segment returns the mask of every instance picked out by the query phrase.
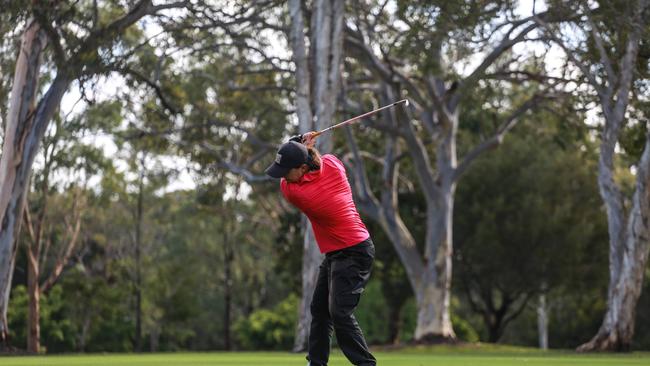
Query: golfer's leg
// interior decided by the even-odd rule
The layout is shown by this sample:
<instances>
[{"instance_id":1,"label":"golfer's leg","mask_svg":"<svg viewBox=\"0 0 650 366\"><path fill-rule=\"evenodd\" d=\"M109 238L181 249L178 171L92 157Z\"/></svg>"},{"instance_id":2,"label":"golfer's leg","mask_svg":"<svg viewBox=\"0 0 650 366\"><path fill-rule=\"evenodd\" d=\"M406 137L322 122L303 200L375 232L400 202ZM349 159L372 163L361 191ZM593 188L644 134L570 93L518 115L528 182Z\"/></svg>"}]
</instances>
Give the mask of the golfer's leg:
<instances>
[{"instance_id":1,"label":"golfer's leg","mask_svg":"<svg viewBox=\"0 0 650 366\"><path fill-rule=\"evenodd\" d=\"M312 366L323 366L327 365L331 346L331 338L333 330L333 326L328 307L329 289L329 281L328 277L329 273L329 263L326 258L320 266L317 282L310 307L312 318L308 342L308 354L307 358Z\"/></svg>"},{"instance_id":2,"label":"golfer's leg","mask_svg":"<svg viewBox=\"0 0 650 366\"><path fill-rule=\"evenodd\" d=\"M362 332L353 314L353 310L357 307L361 293L367 282L370 274L371 260L362 260L350 258L332 262L332 278L330 292L330 310L339 347L351 363L355 365L372 366L376 365L376 360L370 352Z\"/></svg>"}]
</instances>

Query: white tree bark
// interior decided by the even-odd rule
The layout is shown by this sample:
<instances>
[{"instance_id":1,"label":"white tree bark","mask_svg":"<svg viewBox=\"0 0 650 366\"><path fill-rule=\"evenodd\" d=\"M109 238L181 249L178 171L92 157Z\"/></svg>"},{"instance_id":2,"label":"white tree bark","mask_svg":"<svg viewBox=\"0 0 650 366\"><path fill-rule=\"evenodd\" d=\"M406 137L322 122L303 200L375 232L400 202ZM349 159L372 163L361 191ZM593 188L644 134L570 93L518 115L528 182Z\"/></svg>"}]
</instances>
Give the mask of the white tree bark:
<instances>
[{"instance_id":1,"label":"white tree bark","mask_svg":"<svg viewBox=\"0 0 650 366\"><path fill-rule=\"evenodd\" d=\"M615 147L619 140L621 131L626 119L625 115L628 108L630 95L636 71L636 62L643 33L648 23L644 15L650 7L650 0L639 0L632 5L630 14L621 13L621 18L626 17L632 26L630 33L621 48L626 50L620 60L615 61L611 59L605 50L602 38L594 22L590 20L591 32L599 51L599 62L605 71L605 76L601 82L591 75L588 67L577 59L573 54L562 42L558 42L567 52L568 56L581 70L589 82L597 91L605 121L600 150L598 182L601 195L606 206L610 241L610 278L608 292L607 310L600 328L595 336L588 342L578 347L578 351L607 350L625 351L629 350L634 334L636 307L643 283L650 242L650 134L646 136L646 144L642 155L636 165L637 170L635 190L631 198L631 209L626 214L624 203L625 198L615 179ZM614 62L619 62L616 71L612 66Z\"/></svg>"},{"instance_id":2,"label":"white tree bark","mask_svg":"<svg viewBox=\"0 0 650 366\"><path fill-rule=\"evenodd\" d=\"M33 121L33 110L38 87L38 73L42 58L42 52L46 43L46 38L37 23L31 22L24 32L16 65L5 130L2 154L0 158L0 339L4 344L7 339L7 308L9 300L16 250L14 233L20 222L20 214L23 204L23 193L27 182L26 175L20 175L18 167L29 163L24 160L25 154L25 138Z\"/></svg>"},{"instance_id":3,"label":"white tree bark","mask_svg":"<svg viewBox=\"0 0 650 366\"><path fill-rule=\"evenodd\" d=\"M439 178L435 188L428 189L427 198L427 230L425 239L427 263L425 276L427 280L423 282L422 298L418 300L418 320L415 335L416 339L423 340L430 338L443 340L456 338L451 322L450 314L453 238L452 239L454 198L456 183L455 174L457 166L456 145L456 133L458 126L458 115L456 111L446 113L447 118L441 119L447 127L446 137L438 145L436 156L436 164L439 171Z\"/></svg>"},{"instance_id":4,"label":"white tree bark","mask_svg":"<svg viewBox=\"0 0 650 366\"><path fill-rule=\"evenodd\" d=\"M302 224L304 229L302 279L302 292L301 301L299 305L299 316L293 350L295 352L302 352L307 348L307 344L311 321L310 305L313 297L313 294L318 276L319 266L323 258L318 249L315 240L311 226L308 220L303 215Z\"/></svg>"},{"instance_id":5,"label":"white tree bark","mask_svg":"<svg viewBox=\"0 0 650 366\"><path fill-rule=\"evenodd\" d=\"M637 166L636 186L632 199L632 208L627 218L627 224L623 231L625 238L620 245L610 236L610 285L608 293L607 310L600 328L596 335L588 342L579 347L578 351L606 350L628 351L633 338L636 312L636 307L642 288L650 247L650 135L647 135L644 152ZM603 195L604 200L609 207L611 195ZM621 221L621 216L616 218Z\"/></svg>"},{"instance_id":6,"label":"white tree bark","mask_svg":"<svg viewBox=\"0 0 650 366\"><path fill-rule=\"evenodd\" d=\"M538 296L537 313L538 339L538 344L540 349L547 350L548 348L548 311L546 299L546 295L543 293Z\"/></svg>"},{"instance_id":7,"label":"white tree bark","mask_svg":"<svg viewBox=\"0 0 650 366\"><path fill-rule=\"evenodd\" d=\"M0 311L2 315L0 323L3 332L7 332L6 315L15 256L15 238L23 211L25 191L28 183L31 167L46 128L70 83L69 78L57 76L36 109L32 118L22 122L26 125L20 134L22 138L13 142L14 152L13 166L9 175L15 176L14 182L1 181L0 195L5 195L8 190L10 198L7 206L2 210L3 216L0 233L0 290L4 295L0 302ZM10 142L5 139L5 145ZM5 159L4 153L1 160Z\"/></svg>"},{"instance_id":8,"label":"white tree bark","mask_svg":"<svg viewBox=\"0 0 650 366\"><path fill-rule=\"evenodd\" d=\"M310 28L311 32L309 51L306 44L305 23L302 11L303 0L289 0L290 22L290 41L295 68L296 84L296 103L300 133L321 129L331 124L336 107L336 96L339 88L343 38L342 40L344 8L344 0L315 0L312 4ZM303 268L302 273L303 287L293 351L298 352L306 350L311 316L309 309L318 273L318 268L322 258L307 219L303 218L304 238ZM325 135L319 138L317 146L321 152L326 153L332 150L331 136Z\"/></svg>"},{"instance_id":9,"label":"white tree bark","mask_svg":"<svg viewBox=\"0 0 650 366\"><path fill-rule=\"evenodd\" d=\"M453 340L456 338L451 321L450 312L452 265L452 234L453 198L455 183L442 192L443 196L437 203L443 203L436 210L427 214L426 252L427 264L416 298L418 313L415 335L416 340L430 342ZM430 206L427 211L433 211Z\"/></svg>"}]
</instances>

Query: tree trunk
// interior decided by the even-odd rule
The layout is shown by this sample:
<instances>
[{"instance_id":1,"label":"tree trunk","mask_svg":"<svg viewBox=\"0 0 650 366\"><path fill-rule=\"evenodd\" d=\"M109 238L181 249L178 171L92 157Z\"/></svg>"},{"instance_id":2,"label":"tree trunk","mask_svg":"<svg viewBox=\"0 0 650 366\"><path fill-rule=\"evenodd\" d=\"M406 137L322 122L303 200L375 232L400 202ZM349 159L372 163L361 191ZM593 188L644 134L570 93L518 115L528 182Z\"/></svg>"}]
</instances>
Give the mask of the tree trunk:
<instances>
[{"instance_id":1,"label":"tree trunk","mask_svg":"<svg viewBox=\"0 0 650 366\"><path fill-rule=\"evenodd\" d=\"M454 187L450 187L445 196L445 204L434 212L428 212L427 227L427 258L436 258L428 261L425 266L420 259L413 239L396 212L384 205L381 214L385 216L379 221L393 243L405 267L416 297L417 315L415 338L417 342L439 342L454 341L456 337L452 327L450 314L451 262L451 230L453 210L453 193Z\"/></svg>"},{"instance_id":2,"label":"tree trunk","mask_svg":"<svg viewBox=\"0 0 650 366\"><path fill-rule=\"evenodd\" d=\"M543 293L538 296L537 313L538 339L539 348L544 350L548 350L548 312L546 299L546 295Z\"/></svg>"},{"instance_id":3,"label":"tree trunk","mask_svg":"<svg viewBox=\"0 0 650 366\"><path fill-rule=\"evenodd\" d=\"M487 325L488 331L488 343L497 343L500 338L502 334L502 326L501 319L490 318L491 314L487 314L485 320Z\"/></svg>"},{"instance_id":4,"label":"tree trunk","mask_svg":"<svg viewBox=\"0 0 650 366\"><path fill-rule=\"evenodd\" d=\"M343 38L344 0L317 0L313 1L310 23L311 37L308 51L305 40L305 23L302 11L302 0L289 0L289 10L291 22L290 33L290 42L292 49L292 58L296 67L296 102L300 133L321 129L332 123L332 118L336 109L336 94L339 88ZM307 220L303 220L304 238L304 245L302 277L303 282L298 321L293 349L294 352L304 351L307 347L308 334L311 321L311 315L309 309L318 273L318 268L322 258ZM331 136L324 135L318 139L317 148L322 152L326 153L332 150Z\"/></svg>"},{"instance_id":5,"label":"tree trunk","mask_svg":"<svg viewBox=\"0 0 650 366\"><path fill-rule=\"evenodd\" d=\"M293 349L294 352L301 352L307 349L310 326L312 317L310 310L310 306L318 275L319 267L322 260L322 256L317 247L311 226L306 218L303 217L305 232L303 244L302 290L302 295L299 307L299 317Z\"/></svg>"},{"instance_id":6,"label":"tree trunk","mask_svg":"<svg viewBox=\"0 0 650 366\"><path fill-rule=\"evenodd\" d=\"M455 131L451 128L446 143L439 148L438 166L441 167L441 181L433 181L425 148L417 138L412 126L408 122L403 131L410 153L413 158L427 201L427 232L425 242L425 259L420 255L412 235L402 221L397 208L397 199L396 182L398 167L395 159L399 155L395 149L395 136L389 138L386 147L381 200L377 200L369 186L358 149L352 136L348 133L348 139L354 155L353 178L355 196L359 210L379 223L390 239L404 266L416 299L417 319L415 338L418 342L428 342L455 341L456 337L452 327L449 309L450 305L451 271L451 256L453 205L453 196L455 191L454 168L456 163L455 154ZM387 117L387 124L397 128L398 124L395 116ZM386 90L386 100L395 100L390 90Z\"/></svg>"},{"instance_id":7,"label":"tree trunk","mask_svg":"<svg viewBox=\"0 0 650 366\"><path fill-rule=\"evenodd\" d=\"M136 352L141 352L142 348L142 289L141 266L141 254L142 236L143 214L144 176L145 163L143 156L140 162L140 173L138 190L136 218L135 252L135 298L136 302L135 307L136 319L135 340L134 344Z\"/></svg>"},{"instance_id":8,"label":"tree trunk","mask_svg":"<svg viewBox=\"0 0 650 366\"><path fill-rule=\"evenodd\" d=\"M453 239L453 217L454 197L456 184L455 171L457 165L456 156L456 131L458 124L458 115L449 113L446 117L448 127L443 141L439 144L436 155L436 165L439 172L439 177L435 187L425 187L427 204L427 227L425 241L425 247L427 262L419 290L416 296L418 307L418 313L415 337L416 341L453 342L457 339L453 330L450 313Z\"/></svg>"},{"instance_id":9,"label":"tree trunk","mask_svg":"<svg viewBox=\"0 0 650 366\"><path fill-rule=\"evenodd\" d=\"M28 261L28 276L27 280L28 284L29 308L28 315L28 326L27 347L27 351L31 353L38 353L40 346L40 300L39 271L38 254L33 253L31 249L27 251Z\"/></svg>"},{"instance_id":10,"label":"tree trunk","mask_svg":"<svg viewBox=\"0 0 650 366\"><path fill-rule=\"evenodd\" d=\"M227 232L224 230L224 244L225 248L224 259L224 304L225 308L224 315L224 349L229 352L232 348L231 341L231 320L232 298L232 265L234 258L234 254L231 248Z\"/></svg>"},{"instance_id":11,"label":"tree trunk","mask_svg":"<svg viewBox=\"0 0 650 366\"><path fill-rule=\"evenodd\" d=\"M439 211L428 213L427 225L428 229L426 244L427 256L428 261L423 274L423 278L416 294L417 312L417 321L415 333L415 339L419 342L453 342L456 338L451 322L450 311L451 289L451 242L451 231L453 203L452 191L448 191L445 196L445 205Z\"/></svg>"},{"instance_id":12,"label":"tree trunk","mask_svg":"<svg viewBox=\"0 0 650 366\"><path fill-rule=\"evenodd\" d=\"M302 11L302 0L289 0L289 7L291 23L290 43L292 47L292 58L296 68L296 109L298 117L300 133L309 132L313 127L313 113L311 107L311 77L309 67L307 49L304 31L305 24ZM307 344L311 315L309 310L317 275L313 274L317 267L313 245L315 245L307 220L302 216L302 226L304 238L303 247L302 274L302 294L298 312L298 320L293 348L293 352L302 352L307 348Z\"/></svg>"},{"instance_id":13,"label":"tree trunk","mask_svg":"<svg viewBox=\"0 0 650 366\"><path fill-rule=\"evenodd\" d=\"M607 310L600 328L595 336L588 342L578 347L578 351L606 350L623 351L629 350L633 337L637 302L641 292L650 243L650 134L646 135L646 144L642 155L637 164L636 185L631 201L631 210L626 214L622 191L615 181L615 150L623 126L635 75L638 52L647 21L643 16L650 6L650 0L639 0L631 7L632 11L628 16L633 27L623 45L625 52L617 64L617 75L614 70L608 71L609 85L600 86L594 78L589 79L598 92L605 122L600 149L598 181L601 195L606 206L610 241L610 278L608 292ZM606 53L601 51L601 63L612 64ZM587 69L582 67L584 73L589 73ZM612 81L617 81L614 86Z\"/></svg>"},{"instance_id":14,"label":"tree trunk","mask_svg":"<svg viewBox=\"0 0 650 366\"><path fill-rule=\"evenodd\" d=\"M92 322L92 315L90 312L93 310L89 310L83 314L83 319L82 326L79 334L77 340L77 352L85 352Z\"/></svg>"},{"instance_id":15,"label":"tree trunk","mask_svg":"<svg viewBox=\"0 0 650 366\"><path fill-rule=\"evenodd\" d=\"M613 241L610 237L610 260L621 258L613 266L610 262L610 272L618 271L610 275L617 282L610 281L610 288L608 292L608 307L602 324L596 335L588 342L579 347L578 351L606 350L623 351L629 351L633 338L637 303L641 292L650 248L650 136L648 134L644 151L637 167L636 185L632 200L633 205L628 217L623 245L616 247L612 246Z\"/></svg>"},{"instance_id":16,"label":"tree trunk","mask_svg":"<svg viewBox=\"0 0 650 366\"><path fill-rule=\"evenodd\" d=\"M7 155L3 153L2 160L11 160L19 163L9 169L14 179L7 178L1 179L0 196L9 195L10 199L7 206L0 212L0 216L4 216L0 229L0 294L5 295L0 297L0 331L4 340L8 330L6 324L6 314L15 259L15 240L23 210L25 193L34 158L39 147L46 128L70 83L69 79L65 76L58 75L39 104L34 115L31 125L25 126L25 129L20 131L21 139L16 139L15 151Z\"/></svg>"},{"instance_id":17,"label":"tree trunk","mask_svg":"<svg viewBox=\"0 0 650 366\"><path fill-rule=\"evenodd\" d=\"M346 134L352 154L346 156L343 160L349 168L349 175L356 206L361 213L378 223L389 239L398 255L400 262L404 267L411 288L415 292L419 285L424 271L424 267L414 239L401 218L397 205L399 165L398 160L400 153L397 143L397 136L390 136L386 137L384 164L382 173L381 198L377 199L370 186L360 151L351 130L347 127ZM389 321L388 342L396 345L399 341L401 326L401 312L405 299L389 300ZM387 124L395 126L395 122L391 117L384 115ZM388 104L386 97L382 104Z\"/></svg>"},{"instance_id":18,"label":"tree trunk","mask_svg":"<svg viewBox=\"0 0 650 366\"><path fill-rule=\"evenodd\" d=\"M428 282L422 282L426 285L420 287L416 296L417 304L417 319L415 335L416 342L427 343L431 343L446 342L455 340L455 334L452 327L449 315L449 298L444 291L439 288L438 281L434 278L429 277L424 279ZM427 274L431 275L436 272L430 268L427 268Z\"/></svg>"},{"instance_id":19,"label":"tree trunk","mask_svg":"<svg viewBox=\"0 0 650 366\"><path fill-rule=\"evenodd\" d=\"M21 221L25 191L32 162L44 131L54 109L54 103L58 104L63 93L60 83L54 83L35 114L34 109L35 98L38 92L39 70L42 58L42 52L46 44L45 34L36 23L32 22L24 32L16 65L8 112L6 121L2 154L0 158L0 346L6 346L8 339L7 310L15 261L15 238Z\"/></svg>"}]
</instances>

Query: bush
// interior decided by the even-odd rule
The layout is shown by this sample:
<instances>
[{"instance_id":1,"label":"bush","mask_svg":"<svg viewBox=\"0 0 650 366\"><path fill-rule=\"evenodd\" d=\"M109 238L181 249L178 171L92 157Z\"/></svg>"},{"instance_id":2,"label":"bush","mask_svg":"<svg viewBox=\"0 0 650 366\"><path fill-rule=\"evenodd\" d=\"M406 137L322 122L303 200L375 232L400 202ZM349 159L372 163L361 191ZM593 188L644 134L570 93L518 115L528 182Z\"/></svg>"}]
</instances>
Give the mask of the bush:
<instances>
[{"instance_id":1,"label":"bush","mask_svg":"<svg viewBox=\"0 0 650 366\"><path fill-rule=\"evenodd\" d=\"M388 307L381 291L381 283L377 280L371 279L365 289L361 297L359 305L355 312L355 316L363 331L366 341L370 344L378 344L385 343L388 336Z\"/></svg>"},{"instance_id":2,"label":"bush","mask_svg":"<svg viewBox=\"0 0 650 366\"><path fill-rule=\"evenodd\" d=\"M297 320L297 311L299 300L295 294L291 294L287 298L270 310L266 309L258 310L252 313L246 318L240 320L235 323L234 328L235 337L242 348L252 350L268 349L279 350L286 350L291 348L294 338L295 327Z\"/></svg>"},{"instance_id":3,"label":"bush","mask_svg":"<svg viewBox=\"0 0 650 366\"><path fill-rule=\"evenodd\" d=\"M471 343L478 342L480 338L477 331L473 328L471 324L456 313L452 312L451 316L452 324L454 330L459 341L467 342Z\"/></svg>"},{"instance_id":4,"label":"bush","mask_svg":"<svg viewBox=\"0 0 650 366\"><path fill-rule=\"evenodd\" d=\"M65 316L64 309L65 302L61 286L55 286L46 294L41 294L40 299L40 310L41 352L64 349L73 347L73 329L71 321ZM28 300L27 288L23 285L18 285L12 290L8 313L8 317L11 341L13 346L22 349L26 349L27 337L27 332Z\"/></svg>"}]
</instances>

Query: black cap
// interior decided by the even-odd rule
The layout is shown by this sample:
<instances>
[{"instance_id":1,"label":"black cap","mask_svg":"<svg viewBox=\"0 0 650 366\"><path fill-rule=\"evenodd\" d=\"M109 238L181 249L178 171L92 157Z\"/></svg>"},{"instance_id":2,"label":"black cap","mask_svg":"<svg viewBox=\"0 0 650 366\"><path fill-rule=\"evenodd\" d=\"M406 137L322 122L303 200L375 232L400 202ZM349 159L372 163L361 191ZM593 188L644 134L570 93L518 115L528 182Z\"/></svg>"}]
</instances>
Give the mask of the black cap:
<instances>
[{"instance_id":1,"label":"black cap","mask_svg":"<svg viewBox=\"0 0 650 366\"><path fill-rule=\"evenodd\" d=\"M276 178L283 178L291 169L299 167L303 164L306 164L308 160L308 149L302 144L294 141L290 141L283 144L279 149L276 156L275 162L266 169L265 173L270 176Z\"/></svg>"}]
</instances>

